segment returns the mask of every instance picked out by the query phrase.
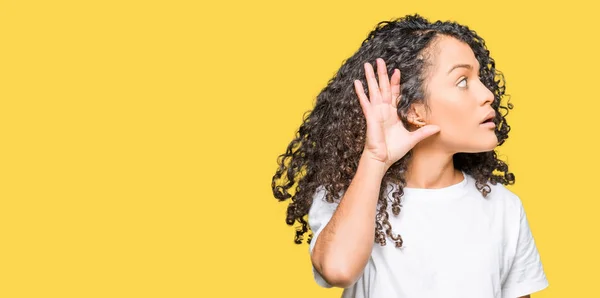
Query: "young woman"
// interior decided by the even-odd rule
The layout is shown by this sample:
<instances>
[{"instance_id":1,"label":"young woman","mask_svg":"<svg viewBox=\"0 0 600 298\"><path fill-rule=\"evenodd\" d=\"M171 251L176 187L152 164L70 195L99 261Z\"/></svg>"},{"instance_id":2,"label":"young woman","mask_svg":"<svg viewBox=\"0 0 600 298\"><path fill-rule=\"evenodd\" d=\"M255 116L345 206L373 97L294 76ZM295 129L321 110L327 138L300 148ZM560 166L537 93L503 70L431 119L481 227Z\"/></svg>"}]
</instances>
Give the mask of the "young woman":
<instances>
[{"instance_id":1,"label":"young woman","mask_svg":"<svg viewBox=\"0 0 600 298\"><path fill-rule=\"evenodd\" d=\"M344 287L343 297L416 297L507 298L526 297L547 287L548 283L520 198L505 187L516 180L506 163L498 159L494 148L503 144L510 130L505 117L512 105L500 103L505 93L503 76L496 68L483 39L467 27L453 22L430 22L417 14L379 23L363 42L357 52L347 60L318 96L314 108L304 120L295 138L278 160L279 167L271 182L274 194L279 201L289 200L286 224L300 223L294 240L299 244L310 227L309 249L316 283L324 287Z\"/></svg>"}]
</instances>

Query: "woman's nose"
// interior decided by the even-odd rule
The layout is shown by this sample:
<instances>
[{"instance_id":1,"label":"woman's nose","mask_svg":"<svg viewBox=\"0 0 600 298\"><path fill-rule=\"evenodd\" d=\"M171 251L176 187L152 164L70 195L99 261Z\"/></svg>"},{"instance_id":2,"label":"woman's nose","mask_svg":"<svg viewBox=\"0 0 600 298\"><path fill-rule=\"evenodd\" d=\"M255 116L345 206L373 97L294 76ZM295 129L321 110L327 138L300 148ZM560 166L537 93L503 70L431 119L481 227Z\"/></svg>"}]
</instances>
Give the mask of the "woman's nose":
<instances>
[{"instance_id":1,"label":"woman's nose","mask_svg":"<svg viewBox=\"0 0 600 298\"><path fill-rule=\"evenodd\" d=\"M481 104L484 105L489 103L490 105L494 100L494 95L486 86L482 84L482 93L480 94Z\"/></svg>"}]
</instances>

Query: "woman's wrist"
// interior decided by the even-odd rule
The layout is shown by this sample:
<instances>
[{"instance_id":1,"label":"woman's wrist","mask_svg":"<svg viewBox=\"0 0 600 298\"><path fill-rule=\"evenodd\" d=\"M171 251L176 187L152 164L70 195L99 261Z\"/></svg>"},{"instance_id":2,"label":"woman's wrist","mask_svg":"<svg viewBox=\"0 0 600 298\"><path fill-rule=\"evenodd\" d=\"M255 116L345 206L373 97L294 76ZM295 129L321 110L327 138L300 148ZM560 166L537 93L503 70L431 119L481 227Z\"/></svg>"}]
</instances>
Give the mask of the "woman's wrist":
<instances>
[{"instance_id":1,"label":"woman's wrist","mask_svg":"<svg viewBox=\"0 0 600 298\"><path fill-rule=\"evenodd\" d=\"M382 179L383 177L389 168L391 166L386 163L386 162L379 160L372 155L367 151L364 151L361 156L359 163L359 167L363 167L367 168L368 172L370 172L375 173L379 175L380 175Z\"/></svg>"}]
</instances>

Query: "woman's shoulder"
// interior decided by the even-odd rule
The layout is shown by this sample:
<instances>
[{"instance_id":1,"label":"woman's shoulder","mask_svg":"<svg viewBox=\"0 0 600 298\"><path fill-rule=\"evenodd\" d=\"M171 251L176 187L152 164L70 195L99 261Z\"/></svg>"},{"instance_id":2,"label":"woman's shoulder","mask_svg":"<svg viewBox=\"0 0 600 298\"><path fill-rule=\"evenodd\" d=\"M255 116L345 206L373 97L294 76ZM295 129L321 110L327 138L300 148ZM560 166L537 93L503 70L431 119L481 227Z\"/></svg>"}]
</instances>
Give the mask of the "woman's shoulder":
<instances>
[{"instance_id":1,"label":"woman's shoulder","mask_svg":"<svg viewBox=\"0 0 600 298\"><path fill-rule=\"evenodd\" d=\"M505 185L499 182L494 184L490 180L486 184L489 191L487 198L490 200L496 201L518 209L522 203L519 195L514 192ZM473 185L475 185L475 179L471 176L467 174Z\"/></svg>"}]
</instances>

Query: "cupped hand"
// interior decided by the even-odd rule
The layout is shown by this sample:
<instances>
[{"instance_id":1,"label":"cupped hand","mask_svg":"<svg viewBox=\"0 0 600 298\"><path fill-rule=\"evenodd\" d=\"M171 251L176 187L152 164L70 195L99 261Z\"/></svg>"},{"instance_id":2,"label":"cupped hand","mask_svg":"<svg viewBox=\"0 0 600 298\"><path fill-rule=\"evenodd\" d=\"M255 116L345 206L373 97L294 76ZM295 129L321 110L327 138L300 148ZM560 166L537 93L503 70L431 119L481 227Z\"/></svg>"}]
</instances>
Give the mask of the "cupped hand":
<instances>
[{"instance_id":1,"label":"cupped hand","mask_svg":"<svg viewBox=\"0 0 600 298\"><path fill-rule=\"evenodd\" d=\"M377 82L372 65L368 63L364 64L365 72L368 88L369 98L365 94L364 89L360 80L354 80L354 87L367 123L366 141L363 153L369 157L385 164L387 168L400 159L420 141L438 132L440 128L434 125L426 125L412 132L407 130L404 126L397 113L397 100L400 95L400 71L395 68L390 80L384 60L379 57L376 61L379 83Z\"/></svg>"}]
</instances>

